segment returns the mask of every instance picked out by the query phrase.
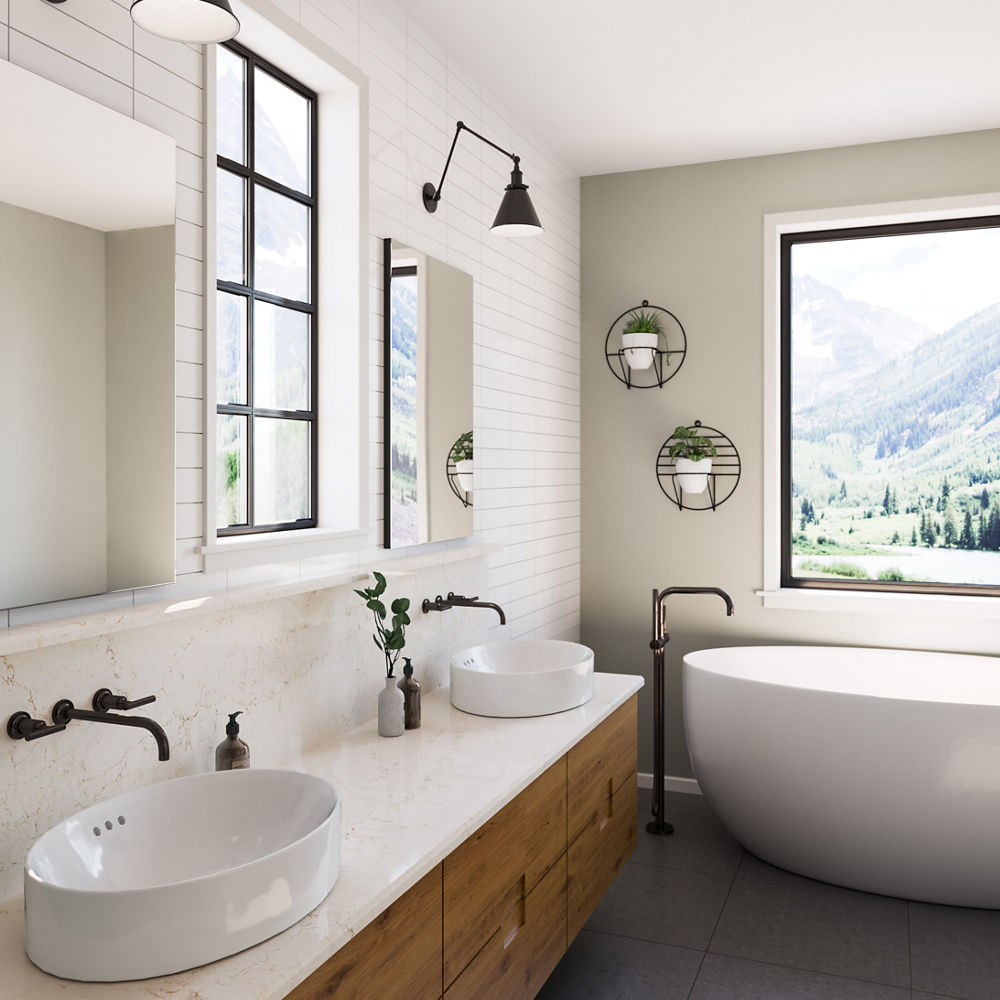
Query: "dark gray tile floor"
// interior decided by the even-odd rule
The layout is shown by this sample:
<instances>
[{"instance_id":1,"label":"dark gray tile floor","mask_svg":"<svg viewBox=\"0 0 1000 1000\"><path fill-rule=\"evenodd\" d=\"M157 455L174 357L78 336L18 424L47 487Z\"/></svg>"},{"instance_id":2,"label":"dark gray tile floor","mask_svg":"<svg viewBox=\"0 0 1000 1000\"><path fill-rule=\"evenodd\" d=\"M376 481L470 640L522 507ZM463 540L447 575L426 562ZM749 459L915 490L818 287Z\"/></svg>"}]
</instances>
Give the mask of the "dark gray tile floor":
<instances>
[{"instance_id":1,"label":"dark gray tile floor","mask_svg":"<svg viewBox=\"0 0 1000 1000\"><path fill-rule=\"evenodd\" d=\"M538 1000L917 1000L1000 1000L1000 912L932 905L864 893L810 880L768 865L744 851L719 822L701 797L671 793L667 798L667 817L675 826L675 834L661 838L645 833L651 791L639 790L639 845L629 862L540 993Z\"/></svg>"}]
</instances>

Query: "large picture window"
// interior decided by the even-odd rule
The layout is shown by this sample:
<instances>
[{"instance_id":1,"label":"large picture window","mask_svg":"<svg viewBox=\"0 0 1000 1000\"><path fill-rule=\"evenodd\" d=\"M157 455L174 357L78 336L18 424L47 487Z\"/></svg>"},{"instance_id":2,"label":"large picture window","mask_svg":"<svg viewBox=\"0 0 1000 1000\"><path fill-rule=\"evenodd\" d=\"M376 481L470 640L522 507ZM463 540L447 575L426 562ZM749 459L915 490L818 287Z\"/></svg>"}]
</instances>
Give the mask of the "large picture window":
<instances>
[{"instance_id":1,"label":"large picture window","mask_svg":"<svg viewBox=\"0 0 1000 1000\"><path fill-rule=\"evenodd\" d=\"M781 586L1000 595L1000 216L982 216L923 222L782 233L780 240L781 408Z\"/></svg>"},{"instance_id":2,"label":"large picture window","mask_svg":"<svg viewBox=\"0 0 1000 1000\"><path fill-rule=\"evenodd\" d=\"M316 95L292 78L238 45L219 46L217 57L216 380L217 404L216 526L220 535L315 526L316 522L317 331L316 288L317 176Z\"/></svg>"}]
</instances>

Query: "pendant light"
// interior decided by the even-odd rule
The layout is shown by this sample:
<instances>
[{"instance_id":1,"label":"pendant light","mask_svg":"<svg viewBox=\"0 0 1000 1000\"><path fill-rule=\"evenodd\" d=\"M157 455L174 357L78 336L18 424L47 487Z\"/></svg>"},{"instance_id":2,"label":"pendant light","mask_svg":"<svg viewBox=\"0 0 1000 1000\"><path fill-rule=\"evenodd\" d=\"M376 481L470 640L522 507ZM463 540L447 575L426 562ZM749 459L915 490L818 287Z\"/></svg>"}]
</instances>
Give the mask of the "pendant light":
<instances>
[{"instance_id":1,"label":"pendant light","mask_svg":"<svg viewBox=\"0 0 1000 1000\"><path fill-rule=\"evenodd\" d=\"M431 213L435 212L441 196L441 191L459 135L463 130L468 131L483 142L510 158L514 165L511 175L511 182L507 186L497 214L491 228L492 232L505 236L517 238L536 235L544 231L536 214L521 173L519 157L505 150L468 127L462 121L458 121L455 134L438 187L428 182L424 184L422 193L424 208Z\"/></svg>"},{"instance_id":2,"label":"pendant light","mask_svg":"<svg viewBox=\"0 0 1000 1000\"><path fill-rule=\"evenodd\" d=\"M161 37L182 42L205 44L225 41L234 37L240 29L240 24L227 0L135 0L130 10L133 21L144 30Z\"/></svg>"}]
</instances>

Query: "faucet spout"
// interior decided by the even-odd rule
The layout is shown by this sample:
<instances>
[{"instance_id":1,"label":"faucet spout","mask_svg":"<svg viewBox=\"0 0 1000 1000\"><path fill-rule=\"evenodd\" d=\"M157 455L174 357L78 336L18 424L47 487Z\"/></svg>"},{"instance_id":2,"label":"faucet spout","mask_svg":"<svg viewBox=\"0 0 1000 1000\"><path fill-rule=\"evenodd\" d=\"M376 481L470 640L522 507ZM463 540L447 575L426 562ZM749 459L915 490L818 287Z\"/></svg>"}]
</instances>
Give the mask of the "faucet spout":
<instances>
[{"instance_id":1,"label":"faucet spout","mask_svg":"<svg viewBox=\"0 0 1000 1000\"><path fill-rule=\"evenodd\" d=\"M73 720L81 720L144 729L151 733L156 742L158 751L158 760L165 761L169 759L169 741L162 727L151 719L145 717L121 715L107 711L94 711L75 708L69 699L61 699L53 708L52 714L53 722L58 725L64 725Z\"/></svg>"},{"instance_id":2,"label":"faucet spout","mask_svg":"<svg viewBox=\"0 0 1000 1000\"><path fill-rule=\"evenodd\" d=\"M496 611L501 625L506 625L506 618L503 609L496 603L479 601L478 597L467 597L449 592L447 597L437 596L433 600L426 598L422 601L422 611L426 613L433 611L445 611L455 607L468 607L487 608Z\"/></svg>"}]
</instances>

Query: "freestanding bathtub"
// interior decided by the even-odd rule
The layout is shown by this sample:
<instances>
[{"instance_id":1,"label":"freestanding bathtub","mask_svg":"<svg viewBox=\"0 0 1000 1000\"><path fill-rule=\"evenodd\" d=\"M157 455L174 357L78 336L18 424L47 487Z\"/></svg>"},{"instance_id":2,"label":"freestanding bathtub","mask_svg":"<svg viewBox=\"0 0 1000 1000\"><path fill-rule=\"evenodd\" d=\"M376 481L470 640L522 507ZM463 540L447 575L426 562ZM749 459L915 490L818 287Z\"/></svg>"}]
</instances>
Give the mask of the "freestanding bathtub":
<instances>
[{"instance_id":1,"label":"freestanding bathtub","mask_svg":"<svg viewBox=\"0 0 1000 1000\"><path fill-rule=\"evenodd\" d=\"M750 852L773 864L810 877L876 893L954 905L1000 908L1000 657L844 647L764 646L703 649L683 658L683 702L688 745L696 777L719 818Z\"/></svg>"}]
</instances>

